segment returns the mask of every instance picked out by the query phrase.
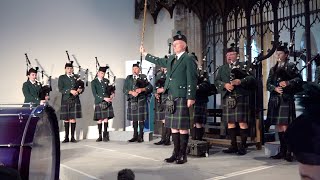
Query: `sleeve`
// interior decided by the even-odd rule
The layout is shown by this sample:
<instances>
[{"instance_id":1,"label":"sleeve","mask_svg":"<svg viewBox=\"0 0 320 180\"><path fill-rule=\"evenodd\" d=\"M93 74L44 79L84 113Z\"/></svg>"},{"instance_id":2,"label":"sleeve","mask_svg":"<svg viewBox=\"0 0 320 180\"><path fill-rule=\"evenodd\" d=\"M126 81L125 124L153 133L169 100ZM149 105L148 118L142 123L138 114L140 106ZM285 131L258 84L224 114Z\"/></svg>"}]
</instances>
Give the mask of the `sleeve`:
<instances>
[{"instance_id":1,"label":"sleeve","mask_svg":"<svg viewBox=\"0 0 320 180\"><path fill-rule=\"evenodd\" d=\"M248 87L249 86L254 85L255 81L255 79L253 75L248 75L250 76L247 76L244 78L239 81L241 81L241 85L244 87Z\"/></svg>"},{"instance_id":2,"label":"sleeve","mask_svg":"<svg viewBox=\"0 0 320 180\"><path fill-rule=\"evenodd\" d=\"M63 77L64 76L60 76L58 80L58 88L60 93L65 94L69 94L71 89L72 88L67 88L64 82Z\"/></svg>"},{"instance_id":3,"label":"sleeve","mask_svg":"<svg viewBox=\"0 0 320 180\"><path fill-rule=\"evenodd\" d=\"M295 77L292 79L288 81L288 86L295 87L293 88L301 86L303 81L302 82L302 77L300 73L299 74L297 67L296 69L295 65L293 65L294 67L291 66L291 69L295 69L293 70L293 74L295 74Z\"/></svg>"},{"instance_id":4,"label":"sleeve","mask_svg":"<svg viewBox=\"0 0 320 180\"><path fill-rule=\"evenodd\" d=\"M129 95L128 94L130 90L128 87L129 81L129 77L131 76L127 76L124 83L123 88L123 92L125 95Z\"/></svg>"},{"instance_id":5,"label":"sleeve","mask_svg":"<svg viewBox=\"0 0 320 180\"><path fill-rule=\"evenodd\" d=\"M187 75L187 99L194 100L195 100L197 85L197 67L195 62L193 58L189 57L186 61Z\"/></svg>"},{"instance_id":6,"label":"sleeve","mask_svg":"<svg viewBox=\"0 0 320 180\"><path fill-rule=\"evenodd\" d=\"M320 66L318 66L317 68L316 66L315 75L315 83L318 84L320 83Z\"/></svg>"},{"instance_id":7,"label":"sleeve","mask_svg":"<svg viewBox=\"0 0 320 180\"><path fill-rule=\"evenodd\" d=\"M222 81L222 76L221 74L223 66L221 66L221 67L218 71L217 75L215 79L215 85L217 89L220 93L224 91L226 91L226 89L224 87L226 83Z\"/></svg>"},{"instance_id":8,"label":"sleeve","mask_svg":"<svg viewBox=\"0 0 320 180\"><path fill-rule=\"evenodd\" d=\"M161 58L154 56L150 54L147 54L145 58L145 60L149 61L150 62L160 66L163 67L167 68L167 58Z\"/></svg>"},{"instance_id":9,"label":"sleeve","mask_svg":"<svg viewBox=\"0 0 320 180\"><path fill-rule=\"evenodd\" d=\"M273 73L274 74L273 68L271 69L270 69L267 81L267 85L266 83L267 87L267 89L269 92L273 92L275 89L277 87L272 84Z\"/></svg>"}]
</instances>

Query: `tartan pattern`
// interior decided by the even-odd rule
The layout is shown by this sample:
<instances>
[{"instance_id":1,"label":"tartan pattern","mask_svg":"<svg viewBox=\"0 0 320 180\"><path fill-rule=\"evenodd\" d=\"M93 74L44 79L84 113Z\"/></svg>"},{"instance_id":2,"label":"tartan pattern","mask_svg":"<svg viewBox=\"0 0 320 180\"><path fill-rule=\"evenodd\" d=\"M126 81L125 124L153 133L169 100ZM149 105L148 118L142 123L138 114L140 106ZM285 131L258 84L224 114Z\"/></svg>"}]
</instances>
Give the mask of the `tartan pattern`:
<instances>
[{"instance_id":1,"label":"tartan pattern","mask_svg":"<svg viewBox=\"0 0 320 180\"><path fill-rule=\"evenodd\" d=\"M75 97L75 102L74 104L70 104L66 101L68 100L62 100L61 103L60 120L67 120L71 119L82 118L81 103L79 97L79 95L76 99Z\"/></svg>"},{"instance_id":2,"label":"tartan pattern","mask_svg":"<svg viewBox=\"0 0 320 180\"><path fill-rule=\"evenodd\" d=\"M148 116L147 107L146 97L140 97L138 100L138 106L137 110L132 110L131 107L131 103L132 102L128 101L127 116L127 120L132 121L142 121L146 120Z\"/></svg>"},{"instance_id":3,"label":"tartan pattern","mask_svg":"<svg viewBox=\"0 0 320 180\"><path fill-rule=\"evenodd\" d=\"M166 95L168 94L161 94L161 101L163 105L161 106L164 106L164 110L163 111L159 111L158 108L158 104L159 104L157 100L156 98L155 100L155 120L160 121L165 119L166 111L165 103L166 103L165 101L168 96Z\"/></svg>"},{"instance_id":4,"label":"tartan pattern","mask_svg":"<svg viewBox=\"0 0 320 180\"><path fill-rule=\"evenodd\" d=\"M95 107L93 120L95 121L102 120L108 118L106 119L110 119L114 117L114 112L112 104L106 109L102 109L100 104L95 104Z\"/></svg>"},{"instance_id":5,"label":"tartan pattern","mask_svg":"<svg viewBox=\"0 0 320 180\"><path fill-rule=\"evenodd\" d=\"M205 102L198 102L196 101L194 108L194 123L205 124L206 124L207 118L207 103Z\"/></svg>"},{"instance_id":6,"label":"tartan pattern","mask_svg":"<svg viewBox=\"0 0 320 180\"><path fill-rule=\"evenodd\" d=\"M185 98L176 98L174 102L175 106L175 110L173 114L170 114L170 113L166 111L165 123L165 127L176 129L187 130L185 129L190 129L190 118L189 109L187 106L187 99Z\"/></svg>"},{"instance_id":7,"label":"tartan pattern","mask_svg":"<svg viewBox=\"0 0 320 180\"><path fill-rule=\"evenodd\" d=\"M284 100L282 96L278 96L280 101L279 105L274 104L272 100L271 102L269 98L268 107L267 118L271 124L272 125L287 125L291 123L296 117L295 106L294 100L293 98L289 100Z\"/></svg>"},{"instance_id":8,"label":"tartan pattern","mask_svg":"<svg viewBox=\"0 0 320 180\"><path fill-rule=\"evenodd\" d=\"M249 114L249 96L241 96L237 97L237 104L235 108L228 108L227 104L227 100L228 96L226 96L223 100L223 120L229 123L242 122L248 122Z\"/></svg>"}]
</instances>

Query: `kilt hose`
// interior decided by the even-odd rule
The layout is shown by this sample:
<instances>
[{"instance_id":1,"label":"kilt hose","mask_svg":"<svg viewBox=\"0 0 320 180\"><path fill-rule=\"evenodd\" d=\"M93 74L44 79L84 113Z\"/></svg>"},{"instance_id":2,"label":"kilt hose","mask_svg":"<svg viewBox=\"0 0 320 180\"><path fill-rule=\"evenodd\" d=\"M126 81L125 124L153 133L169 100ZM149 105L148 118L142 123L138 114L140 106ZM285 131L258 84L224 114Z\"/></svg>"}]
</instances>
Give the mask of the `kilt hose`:
<instances>
[{"instance_id":1,"label":"kilt hose","mask_svg":"<svg viewBox=\"0 0 320 180\"><path fill-rule=\"evenodd\" d=\"M184 130L190 129L190 118L189 109L187 106L187 99L185 98L176 98L174 101L174 103L175 109L173 114L172 114L167 111L166 112L165 123L165 127Z\"/></svg>"},{"instance_id":2,"label":"kilt hose","mask_svg":"<svg viewBox=\"0 0 320 180\"><path fill-rule=\"evenodd\" d=\"M67 120L71 119L82 118L81 102L80 101L79 97L75 98L75 99L74 103L68 103L68 101L66 100L62 100L61 103L60 120Z\"/></svg>"},{"instance_id":3,"label":"kilt hose","mask_svg":"<svg viewBox=\"0 0 320 180\"><path fill-rule=\"evenodd\" d=\"M227 101L228 96L227 95L224 99L223 97L223 120L228 123L234 123L239 122L248 123L249 115L249 96L239 96L236 98L237 102L236 107L234 108L228 108Z\"/></svg>"},{"instance_id":4,"label":"kilt hose","mask_svg":"<svg viewBox=\"0 0 320 180\"><path fill-rule=\"evenodd\" d=\"M162 101L161 106L163 107L159 108L160 103L156 100L158 99L155 99L155 119L156 121L160 121L165 119L166 111L166 107L165 105L166 101L165 103L167 96L167 94L161 94L161 103Z\"/></svg>"},{"instance_id":5,"label":"kilt hose","mask_svg":"<svg viewBox=\"0 0 320 180\"><path fill-rule=\"evenodd\" d=\"M132 105L131 101L128 101L127 116L127 120L132 121L143 121L147 119L148 118L147 105L147 101L146 97L142 97L144 98L139 98L137 104L137 108L136 110L132 109Z\"/></svg>"},{"instance_id":6,"label":"kilt hose","mask_svg":"<svg viewBox=\"0 0 320 180\"><path fill-rule=\"evenodd\" d=\"M194 124L197 123L202 124L206 124L207 118L207 102L197 102L196 100L194 108Z\"/></svg>"},{"instance_id":7,"label":"kilt hose","mask_svg":"<svg viewBox=\"0 0 320 180\"><path fill-rule=\"evenodd\" d=\"M286 99L283 98L283 96L273 95L269 98L268 106L267 119L271 124L272 125L287 125L291 123L296 117L295 107L294 98Z\"/></svg>"},{"instance_id":8,"label":"kilt hose","mask_svg":"<svg viewBox=\"0 0 320 180\"><path fill-rule=\"evenodd\" d=\"M110 119L114 117L114 112L112 104L105 109L102 108L101 104L95 104L95 107L93 120L95 121L102 120L108 118L106 119Z\"/></svg>"}]
</instances>

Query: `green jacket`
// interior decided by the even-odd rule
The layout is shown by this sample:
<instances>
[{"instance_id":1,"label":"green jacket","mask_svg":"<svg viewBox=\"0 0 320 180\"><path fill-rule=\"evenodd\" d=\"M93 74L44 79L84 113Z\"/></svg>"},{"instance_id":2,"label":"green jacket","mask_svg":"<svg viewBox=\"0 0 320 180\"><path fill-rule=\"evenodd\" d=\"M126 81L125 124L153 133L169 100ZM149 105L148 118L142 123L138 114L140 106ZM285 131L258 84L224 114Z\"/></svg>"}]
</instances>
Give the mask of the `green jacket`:
<instances>
[{"instance_id":1,"label":"green jacket","mask_svg":"<svg viewBox=\"0 0 320 180\"><path fill-rule=\"evenodd\" d=\"M229 95L229 93L224 87L226 83L230 83L231 67L230 69L229 64L223 64L219 69L217 75L215 79L215 85L219 93L221 93L222 98L225 98L228 93ZM249 95L250 91L250 90L254 90L255 86L255 78L251 75L249 75L244 78L240 79L241 83L240 85L236 86L232 92L233 92L240 95ZM237 61L235 64L235 66L240 66L240 69L242 69L245 64L246 63L242 62Z\"/></svg>"},{"instance_id":2,"label":"green jacket","mask_svg":"<svg viewBox=\"0 0 320 180\"><path fill-rule=\"evenodd\" d=\"M320 66L317 66L315 72L315 82L316 84L320 84Z\"/></svg>"},{"instance_id":3,"label":"green jacket","mask_svg":"<svg viewBox=\"0 0 320 180\"><path fill-rule=\"evenodd\" d=\"M136 83L133 78L133 75L128 75L126 78L123 88L123 93L128 96L128 101L132 96L128 94L130 90L131 91L132 91L136 89ZM148 84L143 88L146 88L146 92L138 94L138 98L145 98L146 95L151 93L153 91L153 87L148 81L147 76L143 74L139 74L139 78L142 80L143 80Z\"/></svg>"},{"instance_id":4,"label":"green jacket","mask_svg":"<svg viewBox=\"0 0 320 180\"><path fill-rule=\"evenodd\" d=\"M65 74L60 76L59 75L58 84L58 88L60 93L62 93L62 100L66 100L73 96L70 92L72 90L77 90L76 86L75 88L76 82L79 78L79 76L75 74L72 78L70 78ZM83 93L84 91L84 86L82 92Z\"/></svg>"},{"instance_id":5,"label":"green jacket","mask_svg":"<svg viewBox=\"0 0 320 180\"><path fill-rule=\"evenodd\" d=\"M102 102L105 96L106 97L107 97L106 90L107 85L108 87L109 81L109 80L105 78L104 77L101 83L98 78L95 78L91 83L91 87L93 95L95 99L95 104L98 104Z\"/></svg>"},{"instance_id":6,"label":"green jacket","mask_svg":"<svg viewBox=\"0 0 320 180\"><path fill-rule=\"evenodd\" d=\"M172 55L167 58L161 58L153 56L149 54L146 55L145 59L150 62L159 65L159 66L167 68L167 76L164 89L168 94L173 96L173 98L179 97L188 99L195 100L196 93L197 79L197 67L194 59L185 52L181 56L173 65L173 60L175 59L175 55Z\"/></svg>"},{"instance_id":7,"label":"green jacket","mask_svg":"<svg viewBox=\"0 0 320 180\"><path fill-rule=\"evenodd\" d=\"M38 82L37 82L34 84L32 84L29 80L25 82L24 83L22 89L23 93L25 98L24 103L31 103L40 104L40 98L39 96L41 88L41 84Z\"/></svg>"}]
</instances>

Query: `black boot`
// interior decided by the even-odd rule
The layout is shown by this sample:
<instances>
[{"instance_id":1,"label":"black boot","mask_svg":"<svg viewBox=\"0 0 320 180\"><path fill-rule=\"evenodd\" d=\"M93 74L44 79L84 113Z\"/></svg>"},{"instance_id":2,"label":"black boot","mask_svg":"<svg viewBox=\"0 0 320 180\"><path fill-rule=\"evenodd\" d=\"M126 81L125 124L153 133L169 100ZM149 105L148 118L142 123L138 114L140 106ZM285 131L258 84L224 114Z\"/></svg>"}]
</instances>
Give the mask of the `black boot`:
<instances>
[{"instance_id":1,"label":"black boot","mask_svg":"<svg viewBox=\"0 0 320 180\"><path fill-rule=\"evenodd\" d=\"M170 141L171 133L171 128L164 128L166 129L166 133L164 145L166 146L171 145L171 139Z\"/></svg>"},{"instance_id":2,"label":"black boot","mask_svg":"<svg viewBox=\"0 0 320 180\"><path fill-rule=\"evenodd\" d=\"M108 124L108 122L104 122L104 126L103 139L104 142L108 142L109 140Z\"/></svg>"},{"instance_id":3,"label":"black boot","mask_svg":"<svg viewBox=\"0 0 320 180\"><path fill-rule=\"evenodd\" d=\"M97 124L99 133L99 138L95 141L98 142L102 141L102 124L101 123L99 124L98 122L98 126Z\"/></svg>"},{"instance_id":4,"label":"black boot","mask_svg":"<svg viewBox=\"0 0 320 180\"><path fill-rule=\"evenodd\" d=\"M249 129L240 129L241 143L239 148L238 146L238 155L245 155L247 152L246 147L247 149L246 144L248 134L247 131Z\"/></svg>"},{"instance_id":5,"label":"black boot","mask_svg":"<svg viewBox=\"0 0 320 180\"><path fill-rule=\"evenodd\" d=\"M276 159L281 159L285 157L287 150L287 149L284 138L284 132L278 132L279 139L280 143L280 149L278 153L279 154L274 155L276 156L272 156L269 158Z\"/></svg>"},{"instance_id":6,"label":"black boot","mask_svg":"<svg viewBox=\"0 0 320 180\"><path fill-rule=\"evenodd\" d=\"M70 142L76 143L77 142L74 137L76 127L76 123L71 123L71 138Z\"/></svg>"},{"instance_id":7,"label":"black boot","mask_svg":"<svg viewBox=\"0 0 320 180\"><path fill-rule=\"evenodd\" d=\"M187 162L187 151L186 153L189 138L189 134L180 134L180 151L176 161L177 164L183 164Z\"/></svg>"},{"instance_id":8,"label":"black boot","mask_svg":"<svg viewBox=\"0 0 320 180\"><path fill-rule=\"evenodd\" d=\"M144 142L143 135L144 137L144 131L143 133L144 129L144 121L140 121L139 124L139 134L137 142L139 143Z\"/></svg>"},{"instance_id":9,"label":"black boot","mask_svg":"<svg viewBox=\"0 0 320 180\"><path fill-rule=\"evenodd\" d=\"M197 128L195 127L193 127L190 132L191 134L191 139L193 140L197 140Z\"/></svg>"},{"instance_id":10,"label":"black boot","mask_svg":"<svg viewBox=\"0 0 320 180\"><path fill-rule=\"evenodd\" d=\"M284 142L287 148L287 151L286 151L284 159L289 162L292 162L294 158L293 159L292 151L290 147L287 142L287 139L285 137L285 132L283 136L284 140Z\"/></svg>"},{"instance_id":11,"label":"black boot","mask_svg":"<svg viewBox=\"0 0 320 180\"><path fill-rule=\"evenodd\" d=\"M129 140L127 141L129 142L136 142L138 139L138 130L137 132L138 126L138 121L133 121L133 130L134 128L133 138Z\"/></svg>"},{"instance_id":12,"label":"black boot","mask_svg":"<svg viewBox=\"0 0 320 180\"><path fill-rule=\"evenodd\" d=\"M62 142L62 143L66 143L69 142L69 122L64 122L65 132L65 138Z\"/></svg>"},{"instance_id":13,"label":"black boot","mask_svg":"<svg viewBox=\"0 0 320 180\"><path fill-rule=\"evenodd\" d=\"M164 124L162 124L162 129L161 140L159 142L153 143L156 145L160 145L164 144L166 137L166 127L165 129Z\"/></svg>"},{"instance_id":14,"label":"black boot","mask_svg":"<svg viewBox=\"0 0 320 180\"><path fill-rule=\"evenodd\" d=\"M173 152L171 157L165 159L166 162L169 163L174 163L172 162L176 161L178 155L180 151L180 133L172 133L172 138L174 145L174 147Z\"/></svg>"},{"instance_id":15,"label":"black boot","mask_svg":"<svg viewBox=\"0 0 320 180\"><path fill-rule=\"evenodd\" d=\"M227 149L223 150L224 153L237 153L238 151L236 136L236 128L231 128L227 130L229 131L228 132L231 140L231 146Z\"/></svg>"}]
</instances>

